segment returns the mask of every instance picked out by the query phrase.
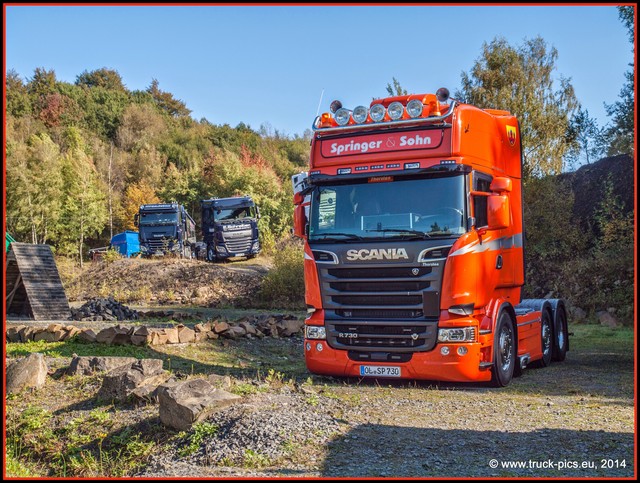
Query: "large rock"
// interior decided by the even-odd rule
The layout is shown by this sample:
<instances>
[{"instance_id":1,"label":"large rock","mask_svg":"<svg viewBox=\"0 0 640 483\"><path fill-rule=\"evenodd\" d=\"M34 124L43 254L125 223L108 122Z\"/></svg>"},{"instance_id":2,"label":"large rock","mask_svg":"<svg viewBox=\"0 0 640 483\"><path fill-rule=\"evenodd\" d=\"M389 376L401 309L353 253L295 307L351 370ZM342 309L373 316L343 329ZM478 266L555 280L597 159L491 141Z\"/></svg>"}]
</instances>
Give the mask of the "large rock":
<instances>
[{"instance_id":1,"label":"large rock","mask_svg":"<svg viewBox=\"0 0 640 483\"><path fill-rule=\"evenodd\" d=\"M19 331L26 327L24 326L11 326L13 327L8 327L6 331L6 338L7 342L21 342Z\"/></svg>"},{"instance_id":2,"label":"large rock","mask_svg":"<svg viewBox=\"0 0 640 483\"><path fill-rule=\"evenodd\" d=\"M203 379L194 379L192 380L162 385L158 388L158 394L160 417L163 424L178 430L187 430L195 423L202 420L212 413L241 399L241 397L213 387L210 383Z\"/></svg>"},{"instance_id":3,"label":"large rock","mask_svg":"<svg viewBox=\"0 0 640 483\"><path fill-rule=\"evenodd\" d=\"M102 386L99 391L97 397L101 399L109 401L113 400L122 401L129 397L133 390L141 386L150 385L158 385L163 383L170 377L170 373L162 369L162 360L158 359L142 359L130 364L119 367L107 373L104 377Z\"/></svg>"},{"instance_id":4,"label":"large rock","mask_svg":"<svg viewBox=\"0 0 640 483\"><path fill-rule=\"evenodd\" d=\"M95 333L92 329L84 328L86 329L82 329L78 335L78 339L83 341L92 343L95 342L97 337Z\"/></svg>"},{"instance_id":5,"label":"large rock","mask_svg":"<svg viewBox=\"0 0 640 483\"><path fill-rule=\"evenodd\" d=\"M95 372L100 372L111 371L117 368L137 362L137 359L132 357L108 357L78 356L74 356L68 369L66 374L73 375L89 375Z\"/></svg>"},{"instance_id":6,"label":"large rock","mask_svg":"<svg viewBox=\"0 0 640 483\"><path fill-rule=\"evenodd\" d=\"M7 393L17 393L27 388L41 388L45 383L48 369L43 354L37 353L33 353L28 356L7 365L6 374L6 389Z\"/></svg>"},{"instance_id":7,"label":"large rock","mask_svg":"<svg viewBox=\"0 0 640 483\"><path fill-rule=\"evenodd\" d=\"M598 318L601 325L606 326L610 328L615 328L619 325L616 319L612 314L607 311L601 311L596 314Z\"/></svg>"},{"instance_id":8,"label":"large rock","mask_svg":"<svg viewBox=\"0 0 640 483\"><path fill-rule=\"evenodd\" d=\"M298 333L301 332L304 326L304 321L298 320L282 320L277 322L276 326L278 329L279 335L285 337L289 337Z\"/></svg>"},{"instance_id":9,"label":"large rock","mask_svg":"<svg viewBox=\"0 0 640 483\"><path fill-rule=\"evenodd\" d=\"M178 334L180 343L185 343L194 342L195 338L195 331L185 326L179 326L178 329Z\"/></svg>"}]
</instances>

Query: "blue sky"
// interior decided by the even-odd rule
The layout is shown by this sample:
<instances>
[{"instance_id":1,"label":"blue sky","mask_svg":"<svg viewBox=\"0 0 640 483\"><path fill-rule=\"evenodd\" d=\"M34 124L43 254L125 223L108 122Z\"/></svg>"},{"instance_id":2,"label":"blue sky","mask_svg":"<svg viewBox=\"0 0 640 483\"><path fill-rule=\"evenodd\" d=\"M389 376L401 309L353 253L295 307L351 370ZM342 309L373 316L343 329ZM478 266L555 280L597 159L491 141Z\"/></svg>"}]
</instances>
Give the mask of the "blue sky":
<instances>
[{"instance_id":1,"label":"blue sky","mask_svg":"<svg viewBox=\"0 0 640 483\"><path fill-rule=\"evenodd\" d=\"M211 123L235 126L242 121L257 130L262 125L286 135L301 134L310 127L317 112L326 112L332 99L340 99L346 108L369 103L372 98L386 96L386 87L394 76L409 93L435 92L440 86L448 87L452 93L461 86L461 72L469 72L481 53L482 44L503 36L513 47L539 35L558 51L555 75L570 78L580 102L601 126L609 122L603 103L615 103L625 80L624 75L633 59L632 47L615 6L351 6L110 6L69 6L65 7L5 6L5 69L14 69L26 81L38 66L55 71L58 79L73 83L80 73L106 67L118 71L129 90L145 90L155 77L160 88L186 103L195 119L207 118Z\"/></svg>"}]
</instances>

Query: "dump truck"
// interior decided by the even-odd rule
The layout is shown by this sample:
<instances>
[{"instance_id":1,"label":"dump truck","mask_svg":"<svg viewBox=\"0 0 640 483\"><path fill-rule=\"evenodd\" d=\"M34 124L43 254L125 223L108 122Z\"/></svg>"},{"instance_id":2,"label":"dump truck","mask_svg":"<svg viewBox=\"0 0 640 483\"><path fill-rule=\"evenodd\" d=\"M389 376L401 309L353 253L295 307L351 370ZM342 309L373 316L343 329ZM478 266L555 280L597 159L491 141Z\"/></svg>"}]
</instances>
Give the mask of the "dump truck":
<instances>
[{"instance_id":1,"label":"dump truck","mask_svg":"<svg viewBox=\"0 0 640 483\"><path fill-rule=\"evenodd\" d=\"M134 225L139 228L138 236L140 252L142 256L148 257L158 255L174 254L184 258L193 258L196 241L196 233L195 222L183 206L174 202L161 204L149 204L141 205L134 219Z\"/></svg>"},{"instance_id":2,"label":"dump truck","mask_svg":"<svg viewBox=\"0 0 640 483\"><path fill-rule=\"evenodd\" d=\"M479 108L450 98L447 88L434 93L386 97L348 110L338 102L314 120L309 170L293 177L294 199L294 234L304 239L304 270L307 311L304 348L306 365L312 373L336 376L375 377L465 382L485 381L496 387L506 386L530 364L545 366L565 359L569 346L566 305L563 299L522 300L525 269L521 135L517 118L507 111Z\"/></svg>"},{"instance_id":3,"label":"dump truck","mask_svg":"<svg viewBox=\"0 0 640 483\"><path fill-rule=\"evenodd\" d=\"M233 257L241 257L252 258L258 255L261 249L259 239L258 221L260 217L259 208L250 196L239 196L235 197L219 198L215 197L201 201L202 228L203 240L206 245L206 259L211 262L227 260Z\"/></svg>"}]
</instances>

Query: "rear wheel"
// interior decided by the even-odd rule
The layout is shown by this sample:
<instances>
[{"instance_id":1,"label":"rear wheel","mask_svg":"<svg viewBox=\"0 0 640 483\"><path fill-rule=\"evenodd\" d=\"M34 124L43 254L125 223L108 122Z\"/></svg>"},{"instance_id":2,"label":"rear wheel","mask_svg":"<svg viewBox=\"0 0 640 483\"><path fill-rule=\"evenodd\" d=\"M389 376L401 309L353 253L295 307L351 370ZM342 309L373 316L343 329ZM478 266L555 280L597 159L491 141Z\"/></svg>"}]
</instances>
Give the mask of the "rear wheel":
<instances>
[{"instance_id":1,"label":"rear wheel","mask_svg":"<svg viewBox=\"0 0 640 483\"><path fill-rule=\"evenodd\" d=\"M541 349L544 356L536 362L539 367L546 367L550 365L554 349L554 336L552 316L549 310L543 310L541 322Z\"/></svg>"},{"instance_id":2,"label":"rear wheel","mask_svg":"<svg viewBox=\"0 0 640 483\"><path fill-rule=\"evenodd\" d=\"M513 378L516 362L516 341L514 325L512 319L506 311L503 311L499 317L494 336L494 346L493 367L491 385L495 387L503 387L508 385Z\"/></svg>"},{"instance_id":3,"label":"rear wheel","mask_svg":"<svg viewBox=\"0 0 640 483\"><path fill-rule=\"evenodd\" d=\"M564 361L566 357L568 342L568 333L566 312L562 306L556 307L555 328L555 343L553 349L552 361Z\"/></svg>"}]
</instances>

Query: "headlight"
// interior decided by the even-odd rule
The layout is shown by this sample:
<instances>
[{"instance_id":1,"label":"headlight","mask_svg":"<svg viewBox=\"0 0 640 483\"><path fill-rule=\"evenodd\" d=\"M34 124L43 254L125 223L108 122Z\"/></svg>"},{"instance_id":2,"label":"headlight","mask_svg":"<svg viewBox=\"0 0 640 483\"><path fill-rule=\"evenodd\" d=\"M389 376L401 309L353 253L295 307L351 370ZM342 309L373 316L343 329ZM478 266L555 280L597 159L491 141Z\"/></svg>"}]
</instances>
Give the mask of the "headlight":
<instances>
[{"instance_id":1,"label":"headlight","mask_svg":"<svg viewBox=\"0 0 640 483\"><path fill-rule=\"evenodd\" d=\"M253 242L252 249L254 251L256 251L260 249L260 245L259 242L255 242L254 244Z\"/></svg>"},{"instance_id":2,"label":"headlight","mask_svg":"<svg viewBox=\"0 0 640 483\"><path fill-rule=\"evenodd\" d=\"M216 248L217 252L222 253L227 253L227 249L223 246L217 246Z\"/></svg>"},{"instance_id":3,"label":"headlight","mask_svg":"<svg viewBox=\"0 0 640 483\"><path fill-rule=\"evenodd\" d=\"M148 250L148 249L145 245L141 245L140 247L140 251L143 252L147 252Z\"/></svg>"},{"instance_id":4,"label":"headlight","mask_svg":"<svg viewBox=\"0 0 640 483\"><path fill-rule=\"evenodd\" d=\"M476 331L475 327L464 327L462 328L453 328L439 329L438 336L438 342L476 342Z\"/></svg>"},{"instance_id":5,"label":"headlight","mask_svg":"<svg viewBox=\"0 0 640 483\"><path fill-rule=\"evenodd\" d=\"M350 113L347 109L343 108L341 108L336 111L334 116L335 116L336 123L340 126L344 126L348 124L350 117Z\"/></svg>"},{"instance_id":6,"label":"headlight","mask_svg":"<svg viewBox=\"0 0 640 483\"><path fill-rule=\"evenodd\" d=\"M410 117L412 118L416 118L422 115L423 110L423 106L422 102L416 99L414 99L407 104L407 111Z\"/></svg>"},{"instance_id":7,"label":"headlight","mask_svg":"<svg viewBox=\"0 0 640 483\"><path fill-rule=\"evenodd\" d=\"M404 110L404 107L400 102L396 101L390 104L387 110L389 114L389 117L393 120L397 120L401 118L403 114Z\"/></svg>"},{"instance_id":8,"label":"headlight","mask_svg":"<svg viewBox=\"0 0 640 483\"><path fill-rule=\"evenodd\" d=\"M305 326L305 338L310 339L322 339L322 340L326 339L326 330L324 326Z\"/></svg>"},{"instance_id":9,"label":"headlight","mask_svg":"<svg viewBox=\"0 0 640 483\"><path fill-rule=\"evenodd\" d=\"M367 118L368 112L367 108L364 106L357 106L353 111L353 118L355 122L360 124L365 122Z\"/></svg>"},{"instance_id":10,"label":"headlight","mask_svg":"<svg viewBox=\"0 0 640 483\"><path fill-rule=\"evenodd\" d=\"M372 106L371 107L369 112L373 121L378 122L382 120L383 120L385 113L385 109L383 105L381 104L376 104Z\"/></svg>"}]
</instances>

